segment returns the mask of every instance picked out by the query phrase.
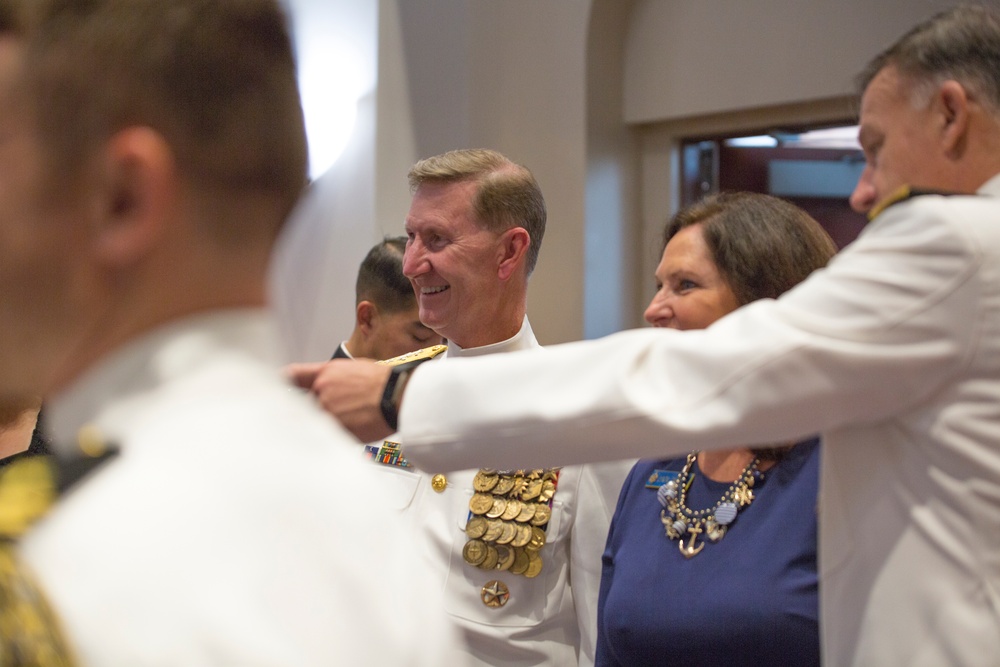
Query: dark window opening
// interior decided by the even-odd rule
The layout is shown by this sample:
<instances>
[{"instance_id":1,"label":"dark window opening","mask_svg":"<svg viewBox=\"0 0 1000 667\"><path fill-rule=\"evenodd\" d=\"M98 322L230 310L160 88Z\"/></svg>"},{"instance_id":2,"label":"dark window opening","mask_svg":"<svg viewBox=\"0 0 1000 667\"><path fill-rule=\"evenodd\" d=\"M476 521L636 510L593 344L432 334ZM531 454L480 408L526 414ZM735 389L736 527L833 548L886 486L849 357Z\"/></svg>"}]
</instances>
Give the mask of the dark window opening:
<instances>
[{"instance_id":1,"label":"dark window opening","mask_svg":"<svg viewBox=\"0 0 1000 667\"><path fill-rule=\"evenodd\" d=\"M772 194L788 200L803 208L822 224L840 248L854 240L866 223L866 217L850 209L848 198L864 165L864 158L856 139L856 127L840 124L832 127L783 129L723 136L693 138L682 143L681 205L686 206L709 194L722 191L748 191Z\"/></svg>"}]
</instances>

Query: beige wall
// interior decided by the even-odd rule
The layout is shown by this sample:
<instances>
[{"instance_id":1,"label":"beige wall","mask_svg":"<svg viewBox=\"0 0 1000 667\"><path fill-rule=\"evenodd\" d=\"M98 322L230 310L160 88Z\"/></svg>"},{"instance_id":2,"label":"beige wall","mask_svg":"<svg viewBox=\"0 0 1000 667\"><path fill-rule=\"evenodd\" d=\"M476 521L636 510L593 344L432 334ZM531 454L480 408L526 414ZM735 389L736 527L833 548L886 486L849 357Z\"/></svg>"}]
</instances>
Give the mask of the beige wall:
<instances>
[{"instance_id":1,"label":"beige wall","mask_svg":"<svg viewBox=\"0 0 1000 667\"><path fill-rule=\"evenodd\" d=\"M642 306L636 300L641 274L636 269L634 258L641 250L635 222L638 199L635 131L623 122L623 89L624 47L632 5L632 0L593 0L591 12L587 45L586 81L587 89L587 175L584 194L586 208L585 239L583 332L585 337L596 337L636 325L634 314Z\"/></svg>"},{"instance_id":2,"label":"beige wall","mask_svg":"<svg viewBox=\"0 0 1000 667\"><path fill-rule=\"evenodd\" d=\"M868 59L897 38L915 22L952 3L941 0L749 0L737 3L730 0L638 0L633 11L626 49L625 82L625 117L627 122L650 122L835 97L852 91L852 78Z\"/></svg>"}]
</instances>

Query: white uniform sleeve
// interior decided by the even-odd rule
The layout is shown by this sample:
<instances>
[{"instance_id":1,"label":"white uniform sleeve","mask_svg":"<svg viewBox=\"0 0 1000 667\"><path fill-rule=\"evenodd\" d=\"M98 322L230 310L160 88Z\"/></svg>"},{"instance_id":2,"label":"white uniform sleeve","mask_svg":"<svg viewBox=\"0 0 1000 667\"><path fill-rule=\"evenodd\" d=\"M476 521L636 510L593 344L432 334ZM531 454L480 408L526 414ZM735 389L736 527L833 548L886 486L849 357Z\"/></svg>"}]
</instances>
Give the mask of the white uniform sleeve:
<instances>
[{"instance_id":1,"label":"white uniform sleeve","mask_svg":"<svg viewBox=\"0 0 1000 667\"><path fill-rule=\"evenodd\" d=\"M401 429L412 461L431 469L462 469L473 465L537 467L624 458L675 455L687 450L788 441L848 423L874 422L921 403L965 368L982 290L977 271L982 259L966 227L950 222L945 197L925 197L889 208L855 244L841 253L830 265L778 300L751 303L702 331L636 330L598 340L548 347L544 350L423 366L412 376L402 408Z\"/></svg>"}]
</instances>

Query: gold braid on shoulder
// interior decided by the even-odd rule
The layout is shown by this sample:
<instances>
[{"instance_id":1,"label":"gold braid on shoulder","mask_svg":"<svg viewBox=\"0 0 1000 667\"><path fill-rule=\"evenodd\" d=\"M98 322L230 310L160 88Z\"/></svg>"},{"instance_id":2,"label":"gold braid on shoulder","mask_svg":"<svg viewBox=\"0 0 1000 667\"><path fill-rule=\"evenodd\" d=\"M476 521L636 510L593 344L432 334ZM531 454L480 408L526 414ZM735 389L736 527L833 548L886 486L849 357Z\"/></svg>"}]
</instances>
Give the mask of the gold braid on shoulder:
<instances>
[{"instance_id":1,"label":"gold braid on shoulder","mask_svg":"<svg viewBox=\"0 0 1000 667\"><path fill-rule=\"evenodd\" d=\"M0 667L70 667L77 664L60 624L31 571L18 552L18 541L33 525L49 511L61 494L94 469L117 454L117 449L109 447L87 427L80 432L79 455L65 458L50 456L29 456L12 462L0 472Z\"/></svg>"},{"instance_id":2,"label":"gold braid on shoulder","mask_svg":"<svg viewBox=\"0 0 1000 667\"><path fill-rule=\"evenodd\" d=\"M49 457L38 456L19 460L9 465L0 476L0 665L59 667L74 665L71 654L56 618L27 567L21 560L17 551L17 541L35 521L46 513L57 497L56 472Z\"/></svg>"}]
</instances>

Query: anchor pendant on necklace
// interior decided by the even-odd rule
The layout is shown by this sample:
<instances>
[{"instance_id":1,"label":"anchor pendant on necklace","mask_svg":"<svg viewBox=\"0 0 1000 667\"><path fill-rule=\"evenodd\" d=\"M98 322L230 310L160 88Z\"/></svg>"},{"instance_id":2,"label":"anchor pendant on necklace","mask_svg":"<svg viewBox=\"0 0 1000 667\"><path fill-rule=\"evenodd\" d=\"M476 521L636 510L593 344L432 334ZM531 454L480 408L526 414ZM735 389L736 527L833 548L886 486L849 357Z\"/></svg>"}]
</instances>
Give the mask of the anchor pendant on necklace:
<instances>
[{"instance_id":1,"label":"anchor pendant on necklace","mask_svg":"<svg viewBox=\"0 0 1000 667\"><path fill-rule=\"evenodd\" d=\"M679 547L680 551L686 558L690 558L699 553L704 547L704 542L699 542L695 548L695 542L699 534L703 532L702 528L695 522L687 529L690 534L690 538L686 547L682 538L679 543Z\"/></svg>"}]
</instances>

